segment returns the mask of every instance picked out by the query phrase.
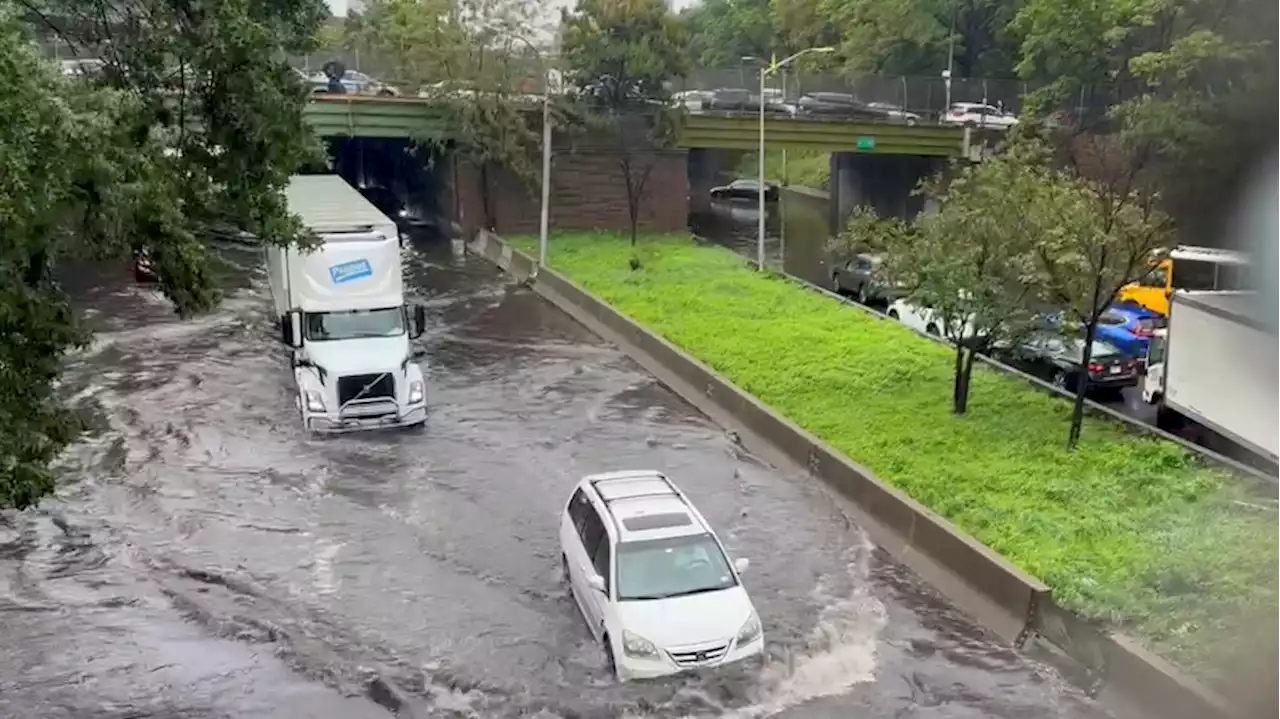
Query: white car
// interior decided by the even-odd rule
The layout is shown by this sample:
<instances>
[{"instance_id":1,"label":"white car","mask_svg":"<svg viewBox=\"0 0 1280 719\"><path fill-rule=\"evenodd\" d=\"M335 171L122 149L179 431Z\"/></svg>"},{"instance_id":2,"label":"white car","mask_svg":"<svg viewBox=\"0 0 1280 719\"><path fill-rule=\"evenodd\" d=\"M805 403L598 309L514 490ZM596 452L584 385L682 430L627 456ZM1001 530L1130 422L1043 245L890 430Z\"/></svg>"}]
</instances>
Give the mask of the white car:
<instances>
[{"instance_id":1,"label":"white car","mask_svg":"<svg viewBox=\"0 0 1280 719\"><path fill-rule=\"evenodd\" d=\"M886 312L889 317L917 331L936 336L943 336L943 320L934 309L915 306L903 299L898 299L890 304ZM974 332L971 317L964 330L964 337L971 337Z\"/></svg>"},{"instance_id":2,"label":"white car","mask_svg":"<svg viewBox=\"0 0 1280 719\"><path fill-rule=\"evenodd\" d=\"M1011 113L1007 112L996 106L982 103L961 103L952 103L947 114L943 116L942 121L948 124L965 125L993 129L1007 129L1019 123L1018 118Z\"/></svg>"},{"instance_id":3,"label":"white car","mask_svg":"<svg viewBox=\"0 0 1280 719\"><path fill-rule=\"evenodd\" d=\"M700 513L665 475L655 471L620 471L587 476L581 480L563 511L560 533L564 571L573 595L594 637L603 644L610 667L620 681L654 678L684 671L724 665L762 655L764 643L761 623L738 575L749 566L745 558L731 563L723 547Z\"/></svg>"}]
</instances>

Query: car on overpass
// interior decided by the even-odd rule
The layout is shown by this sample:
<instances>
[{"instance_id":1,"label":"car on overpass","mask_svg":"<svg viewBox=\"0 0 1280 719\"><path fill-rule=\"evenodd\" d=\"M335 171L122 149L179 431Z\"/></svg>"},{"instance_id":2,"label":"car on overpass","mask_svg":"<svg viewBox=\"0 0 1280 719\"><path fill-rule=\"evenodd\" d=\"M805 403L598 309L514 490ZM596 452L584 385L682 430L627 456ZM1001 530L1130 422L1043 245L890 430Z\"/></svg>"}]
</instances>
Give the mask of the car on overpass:
<instances>
[{"instance_id":1,"label":"car on overpass","mask_svg":"<svg viewBox=\"0 0 1280 719\"><path fill-rule=\"evenodd\" d=\"M942 123L947 124L990 129L1005 130L1019 124L1019 120L1016 116L1000 107L984 103L957 102L952 104L947 112L941 119Z\"/></svg>"},{"instance_id":2,"label":"car on overpass","mask_svg":"<svg viewBox=\"0 0 1280 719\"><path fill-rule=\"evenodd\" d=\"M706 520L671 480L658 471L620 471L589 475L578 483L561 515L559 531L565 580L594 638L602 643L609 668L620 681L656 678L682 672L714 668L763 656L764 641L761 623L739 576L749 566L745 557L732 561Z\"/></svg>"}]
</instances>

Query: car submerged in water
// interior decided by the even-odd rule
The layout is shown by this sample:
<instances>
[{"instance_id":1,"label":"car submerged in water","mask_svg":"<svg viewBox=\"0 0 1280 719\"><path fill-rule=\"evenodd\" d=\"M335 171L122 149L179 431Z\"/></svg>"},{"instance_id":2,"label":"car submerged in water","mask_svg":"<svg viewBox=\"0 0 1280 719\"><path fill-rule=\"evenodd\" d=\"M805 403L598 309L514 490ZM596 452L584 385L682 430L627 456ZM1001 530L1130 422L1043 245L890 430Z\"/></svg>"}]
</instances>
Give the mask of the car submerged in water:
<instances>
[{"instance_id":1,"label":"car submerged in water","mask_svg":"<svg viewBox=\"0 0 1280 719\"><path fill-rule=\"evenodd\" d=\"M560 536L565 579L593 636L602 643L609 668L620 681L655 678L681 672L708 669L762 657L764 642L761 624L739 576L749 566L746 558L730 561L719 539L684 494L664 475L655 471L623 471L589 475L579 482L561 515Z\"/></svg>"}]
</instances>

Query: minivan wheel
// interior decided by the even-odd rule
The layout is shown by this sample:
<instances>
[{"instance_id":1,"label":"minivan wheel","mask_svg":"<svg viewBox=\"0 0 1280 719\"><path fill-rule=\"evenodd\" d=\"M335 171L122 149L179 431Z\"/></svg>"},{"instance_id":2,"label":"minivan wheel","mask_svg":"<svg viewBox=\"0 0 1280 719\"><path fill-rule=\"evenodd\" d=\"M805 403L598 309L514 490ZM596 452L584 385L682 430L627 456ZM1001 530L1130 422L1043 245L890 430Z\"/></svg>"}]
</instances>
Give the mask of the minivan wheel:
<instances>
[{"instance_id":1,"label":"minivan wheel","mask_svg":"<svg viewBox=\"0 0 1280 719\"><path fill-rule=\"evenodd\" d=\"M618 678L617 668L609 636L606 633L603 637L604 648L606 659L606 666L611 676L616 679Z\"/></svg>"},{"instance_id":2,"label":"minivan wheel","mask_svg":"<svg viewBox=\"0 0 1280 719\"><path fill-rule=\"evenodd\" d=\"M888 317L894 320L899 320L899 315L896 310L890 309L887 313Z\"/></svg>"}]
</instances>

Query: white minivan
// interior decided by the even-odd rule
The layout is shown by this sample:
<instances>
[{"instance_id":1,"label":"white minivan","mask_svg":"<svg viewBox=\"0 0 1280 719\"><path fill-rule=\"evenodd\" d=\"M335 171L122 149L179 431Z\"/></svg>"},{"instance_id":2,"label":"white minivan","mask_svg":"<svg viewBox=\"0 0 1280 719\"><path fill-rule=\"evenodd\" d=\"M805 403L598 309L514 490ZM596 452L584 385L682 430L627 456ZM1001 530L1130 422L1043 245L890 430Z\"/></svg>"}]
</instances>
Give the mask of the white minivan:
<instances>
[{"instance_id":1,"label":"white minivan","mask_svg":"<svg viewBox=\"0 0 1280 719\"><path fill-rule=\"evenodd\" d=\"M719 540L698 511L665 475L655 471L620 471L587 476L579 482L562 514L560 532L564 573L576 601L594 637L603 644L610 668L621 681L658 677L684 671L724 665L763 655L762 625L738 575L748 567L746 558L731 562Z\"/></svg>"}]
</instances>

